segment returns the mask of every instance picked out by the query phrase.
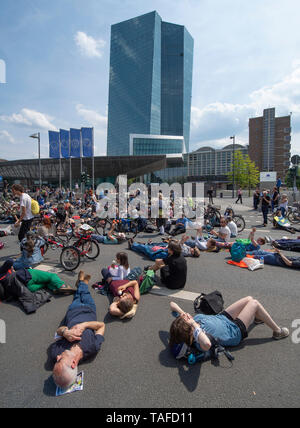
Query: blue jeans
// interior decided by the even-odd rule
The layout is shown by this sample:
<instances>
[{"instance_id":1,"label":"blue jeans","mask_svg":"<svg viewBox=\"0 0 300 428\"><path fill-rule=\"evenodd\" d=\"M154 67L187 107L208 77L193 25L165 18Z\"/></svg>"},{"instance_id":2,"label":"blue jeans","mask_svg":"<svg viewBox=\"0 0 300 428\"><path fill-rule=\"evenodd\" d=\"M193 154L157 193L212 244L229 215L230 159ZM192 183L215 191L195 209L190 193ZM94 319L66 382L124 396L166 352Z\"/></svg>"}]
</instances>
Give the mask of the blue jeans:
<instances>
[{"instance_id":1,"label":"blue jeans","mask_svg":"<svg viewBox=\"0 0 300 428\"><path fill-rule=\"evenodd\" d=\"M167 250L168 245L166 244L161 243L157 244L141 244L133 243L131 247L131 250L143 254L151 260L154 261L157 259L163 259L167 258L168 254L168 248ZM166 247L165 250L163 249L157 251L153 251L151 248L155 246Z\"/></svg>"},{"instance_id":2,"label":"blue jeans","mask_svg":"<svg viewBox=\"0 0 300 428\"><path fill-rule=\"evenodd\" d=\"M96 306L88 288L88 285L82 281L78 284L78 288L74 296L73 302L70 306L68 310L68 311L86 306L92 307L91 308L96 312Z\"/></svg>"},{"instance_id":3,"label":"blue jeans","mask_svg":"<svg viewBox=\"0 0 300 428\"><path fill-rule=\"evenodd\" d=\"M91 237L91 239L96 241L100 243L104 243L105 237L102 235L92 234Z\"/></svg>"},{"instance_id":4,"label":"blue jeans","mask_svg":"<svg viewBox=\"0 0 300 428\"><path fill-rule=\"evenodd\" d=\"M113 278L112 277L111 273L110 273L108 268L103 268L101 271L102 276L105 281L106 282L109 278Z\"/></svg>"},{"instance_id":5,"label":"blue jeans","mask_svg":"<svg viewBox=\"0 0 300 428\"><path fill-rule=\"evenodd\" d=\"M278 253L272 253L261 250L259 250L257 251L247 252L247 254L251 254L255 256L254 258L256 259L260 259L262 256L264 259L264 263L268 265L279 266L285 266L285 264Z\"/></svg>"}]
</instances>

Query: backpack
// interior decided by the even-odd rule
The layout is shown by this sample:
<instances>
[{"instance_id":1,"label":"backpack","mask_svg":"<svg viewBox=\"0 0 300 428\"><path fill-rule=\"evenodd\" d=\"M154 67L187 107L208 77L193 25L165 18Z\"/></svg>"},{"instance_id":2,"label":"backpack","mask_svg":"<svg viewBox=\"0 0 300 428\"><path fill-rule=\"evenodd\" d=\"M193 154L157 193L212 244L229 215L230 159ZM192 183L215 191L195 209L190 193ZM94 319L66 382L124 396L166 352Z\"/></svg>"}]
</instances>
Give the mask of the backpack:
<instances>
[{"instance_id":1,"label":"backpack","mask_svg":"<svg viewBox=\"0 0 300 428\"><path fill-rule=\"evenodd\" d=\"M148 270L145 275L143 280L140 286L140 294L142 295L148 293L153 287L155 283L155 272L152 270Z\"/></svg>"},{"instance_id":2,"label":"backpack","mask_svg":"<svg viewBox=\"0 0 300 428\"><path fill-rule=\"evenodd\" d=\"M33 199L31 199L31 210L33 215L35 215L39 214L40 210L40 207L37 201Z\"/></svg>"},{"instance_id":3,"label":"backpack","mask_svg":"<svg viewBox=\"0 0 300 428\"><path fill-rule=\"evenodd\" d=\"M216 315L223 311L224 307L224 300L221 293L219 291L215 291L207 295L202 293L202 294L195 299L194 304L194 309L196 313L200 313L208 315Z\"/></svg>"},{"instance_id":4,"label":"backpack","mask_svg":"<svg viewBox=\"0 0 300 428\"><path fill-rule=\"evenodd\" d=\"M233 261L239 263L245 256L246 258L246 247L242 243L236 242L235 242L232 246L230 250L231 253L231 257Z\"/></svg>"}]
</instances>

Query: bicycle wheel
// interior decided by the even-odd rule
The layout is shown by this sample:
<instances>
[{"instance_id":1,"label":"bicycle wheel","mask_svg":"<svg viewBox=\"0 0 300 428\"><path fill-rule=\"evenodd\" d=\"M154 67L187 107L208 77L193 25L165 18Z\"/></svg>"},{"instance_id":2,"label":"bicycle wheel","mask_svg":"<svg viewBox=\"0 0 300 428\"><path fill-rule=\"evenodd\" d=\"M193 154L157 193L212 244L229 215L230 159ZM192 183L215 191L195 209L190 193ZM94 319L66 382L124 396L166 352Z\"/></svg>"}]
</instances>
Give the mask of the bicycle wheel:
<instances>
[{"instance_id":1,"label":"bicycle wheel","mask_svg":"<svg viewBox=\"0 0 300 428\"><path fill-rule=\"evenodd\" d=\"M244 230L246 225L245 221L243 217L239 215L235 215L233 218L233 220L235 223L237 227L238 231L238 233L240 233Z\"/></svg>"},{"instance_id":2,"label":"bicycle wheel","mask_svg":"<svg viewBox=\"0 0 300 428\"><path fill-rule=\"evenodd\" d=\"M287 217L287 218L292 224L299 223L300 221L300 215L299 217L298 213L294 212L290 212Z\"/></svg>"},{"instance_id":3,"label":"bicycle wheel","mask_svg":"<svg viewBox=\"0 0 300 428\"><path fill-rule=\"evenodd\" d=\"M79 266L80 262L80 251L76 248L73 246L68 246L70 247L65 247L62 251L60 257L60 261L65 270L69 271L73 271L74 270Z\"/></svg>"},{"instance_id":4,"label":"bicycle wheel","mask_svg":"<svg viewBox=\"0 0 300 428\"><path fill-rule=\"evenodd\" d=\"M95 259L99 256L100 252L100 248L97 242L93 241L94 240L91 240L87 241L82 244L82 252L84 252L84 255L89 259Z\"/></svg>"}]
</instances>

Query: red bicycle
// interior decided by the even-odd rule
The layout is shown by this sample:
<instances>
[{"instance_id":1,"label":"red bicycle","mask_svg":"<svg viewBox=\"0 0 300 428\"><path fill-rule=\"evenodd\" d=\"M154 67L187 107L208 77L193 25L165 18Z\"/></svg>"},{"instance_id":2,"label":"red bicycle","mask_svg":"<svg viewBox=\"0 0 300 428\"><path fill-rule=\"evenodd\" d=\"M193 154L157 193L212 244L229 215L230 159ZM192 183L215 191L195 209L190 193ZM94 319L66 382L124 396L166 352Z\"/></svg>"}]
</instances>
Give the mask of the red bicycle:
<instances>
[{"instance_id":1,"label":"red bicycle","mask_svg":"<svg viewBox=\"0 0 300 428\"><path fill-rule=\"evenodd\" d=\"M89 234L82 234L76 233L76 242L72 245L66 246L64 242L56 238L52 237L47 238L46 243L44 249L44 255L51 245L51 249L62 248L62 251L60 257L60 262L64 269L68 271L72 271L76 269L81 262L82 257L86 257L89 259L95 259L99 256L100 252L100 248L97 242L93 240Z\"/></svg>"}]
</instances>

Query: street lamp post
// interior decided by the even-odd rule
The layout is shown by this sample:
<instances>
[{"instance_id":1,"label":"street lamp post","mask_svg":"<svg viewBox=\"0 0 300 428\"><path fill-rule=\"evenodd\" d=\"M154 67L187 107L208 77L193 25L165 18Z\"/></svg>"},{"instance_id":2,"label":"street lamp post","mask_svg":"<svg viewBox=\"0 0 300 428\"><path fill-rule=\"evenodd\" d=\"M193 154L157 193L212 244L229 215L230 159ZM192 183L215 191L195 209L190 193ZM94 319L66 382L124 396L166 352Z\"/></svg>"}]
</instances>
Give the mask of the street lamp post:
<instances>
[{"instance_id":1,"label":"street lamp post","mask_svg":"<svg viewBox=\"0 0 300 428\"><path fill-rule=\"evenodd\" d=\"M233 140L233 183L232 196L233 200L235 196L235 136L236 135L232 136L229 138Z\"/></svg>"},{"instance_id":2,"label":"street lamp post","mask_svg":"<svg viewBox=\"0 0 300 428\"><path fill-rule=\"evenodd\" d=\"M40 131L39 133L31 135L30 138L38 139L38 150L39 166L39 188L41 191L42 183L41 169L41 165L40 148Z\"/></svg>"}]
</instances>

